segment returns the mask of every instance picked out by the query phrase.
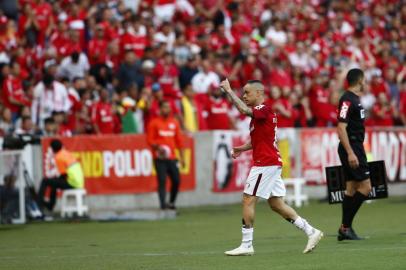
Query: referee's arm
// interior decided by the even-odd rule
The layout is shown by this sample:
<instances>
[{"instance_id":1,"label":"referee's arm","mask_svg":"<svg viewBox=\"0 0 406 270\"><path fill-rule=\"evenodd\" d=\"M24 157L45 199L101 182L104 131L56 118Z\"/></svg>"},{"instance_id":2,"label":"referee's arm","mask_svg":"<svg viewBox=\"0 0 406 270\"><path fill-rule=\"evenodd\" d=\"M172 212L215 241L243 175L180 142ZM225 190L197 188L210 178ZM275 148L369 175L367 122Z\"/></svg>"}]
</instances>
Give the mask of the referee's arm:
<instances>
[{"instance_id":1,"label":"referee's arm","mask_svg":"<svg viewBox=\"0 0 406 270\"><path fill-rule=\"evenodd\" d=\"M349 164L352 168L356 168L359 166L359 162L357 157L354 152L350 144L348 136L346 129L347 125L347 123L343 122L338 122L337 129L338 136L341 143L346 151L348 155L348 158Z\"/></svg>"}]
</instances>

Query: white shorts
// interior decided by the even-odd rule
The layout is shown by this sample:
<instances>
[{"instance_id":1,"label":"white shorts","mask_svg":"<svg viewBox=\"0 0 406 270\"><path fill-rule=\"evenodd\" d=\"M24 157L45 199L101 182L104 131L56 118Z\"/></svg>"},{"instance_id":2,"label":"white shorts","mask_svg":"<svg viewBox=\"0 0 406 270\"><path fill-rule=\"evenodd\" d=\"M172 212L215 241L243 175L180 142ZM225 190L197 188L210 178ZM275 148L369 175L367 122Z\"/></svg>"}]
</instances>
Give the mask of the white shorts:
<instances>
[{"instance_id":1,"label":"white shorts","mask_svg":"<svg viewBox=\"0 0 406 270\"><path fill-rule=\"evenodd\" d=\"M251 168L245 185L244 192L249 195L260 197L265 199L269 199L271 197L284 197L286 193L285 186L281 176L282 169L281 166L269 166L259 167L255 166Z\"/></svg>"}]
</instances>

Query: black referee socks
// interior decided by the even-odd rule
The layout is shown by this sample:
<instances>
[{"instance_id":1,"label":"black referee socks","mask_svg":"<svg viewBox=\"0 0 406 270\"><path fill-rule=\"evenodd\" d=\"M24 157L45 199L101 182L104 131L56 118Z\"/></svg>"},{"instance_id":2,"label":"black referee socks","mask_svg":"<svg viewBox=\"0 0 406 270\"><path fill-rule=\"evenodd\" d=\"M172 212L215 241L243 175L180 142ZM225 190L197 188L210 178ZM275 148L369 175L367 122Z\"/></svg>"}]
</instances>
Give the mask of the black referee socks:
<instances>
[{"instance_id":1,"label":"black referee socks","mask_svg":"<svg viewBox=\"0 0 406 270\"><path fill-rule=\"evenodd\" d=\"M352 223L355 216L362 204L367 198L368 197L358 191L353 195L355 196L351 197L346 195L345 194L342 207L343 209L343 220L342 224L346 227L352 227Z\"/></svg>"},{"instance_id":2,"label":"black referee socks","mask_svg":"<svg viewBox=\"0 0 406 270\"><path fill-rule=\"evenodd\" d=\"M342 223L344 227L350 227L351 225L351 219L352 221L351 214L352 210L353 198L352 196L344 195L343 201L342 204Z\"/></svg>"}]
</instances>

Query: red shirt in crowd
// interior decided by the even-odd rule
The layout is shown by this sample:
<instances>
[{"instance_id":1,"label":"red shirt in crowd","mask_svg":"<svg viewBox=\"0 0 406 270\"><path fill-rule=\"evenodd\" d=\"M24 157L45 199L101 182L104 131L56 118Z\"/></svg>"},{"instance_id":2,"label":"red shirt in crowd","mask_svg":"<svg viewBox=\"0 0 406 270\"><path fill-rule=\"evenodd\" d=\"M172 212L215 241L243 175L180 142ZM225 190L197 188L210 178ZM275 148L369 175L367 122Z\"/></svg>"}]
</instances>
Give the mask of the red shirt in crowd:
<instances>
[{"instance_id":1,"label":"red shirt in crowd","mask_svg":"<svg viewBox=\"0 0 406 270\"><path fill-rule=\"evenodd\" d=\"M68 17L66 21L70 29L73 29L79 32L80 43L79 45L83 51L86 47L85 28L85 22L87 15L87 14L86 10L80 10L78 14L73 15L73 14Z\"/></svg>"},{"instance_id":2,"label":"red shirt in crowd","mask_svg":"<svg viewBox=\"0 0 406 270\"><path fill-rule=\"evenodd\" d=\"M100 133L103 134L111 134L115 133L116 129L115 127L116 123L115 115L114 114L112 104L101 101L93 105L92 112L92 120L94 124L98 127Z\"/></svg>"},{"instance_id":3,"label":"red shirt in crowd","mask_svg":"<svg viewBox=\"0 0 406 270\"><path fill-rule=\"evenodd\" d=\"M371 93L375 95L374 96L378 97L380 93L385 93L389 99L389 91L390 93L387 83L381 78L380 78L372 81L370 85L371 89Z\"/></svg>"},{"instance_id":4,"label":"red shirt in crowd","mask_svg":"<svg viewBox=\"0 0 406 270\"><path fill-rule=\"evenodd\" d=\"M226 99L220 98L217 99L213 97L208 98L206 103L205 110L208 114L206 120L208 130L223 129L231 129L231 126L229 114L231 107L229 103Z\"/></svg>"},{"instance_id":5,"label":"red shirt in crowd","mask_svg":"<svg viewBox=\"0 0 406 270\"><path fill-rule=\"evenodd\" d=\"M160 115L159 100L158 102L155 98L151 103L150 107L147 114L144 114L144 126L146 130L148 128L149 122ZM180 114L180 111L174 100L167 100L169 103L171 108L171 112L172 116L175 116Z\"/></svg>"},{"instance_id":6,"label":"red shirt in crowd","mask_svg":"<svg viewBox=\"0 0 406 270\"><path fill-rule=\"evenodd\" d=\"M57 130L57 134L58 136L67 137L71 137L73 135L72 132L72 131L67 125L63 124L59 126Z\"/></svg>"},{"instance_id":7,"label":"red shirt in crowd","mask_svg":"<svg viewBox=\"0 0 406 270\"><path fill-rule=\"evenodd\" d=\"M78 121L79 121L78 116L78 115L82 108L82 105L79 94L74 90L69 88L68 93L68 97L71 104L71 106L68 112L67 113L67 124L66 126L69 130L74 131L76 130Z\"/></svg>"},{"instance_id":8,"label":"red shirt in crowd","mask_svg":"<svg viewBox=\"0 0 406 270\"><path fill-rule=\"evenodd\" d=\"M91 65L99 64L103 64L106 63L107 57L107 51L108 43L106 40L102 39L95 38L90 40L88 47L88 58Z\"/></svg>"},{"instance_id":9,"label":"red shirt in crowd","mask_svg":"<svg viewBox=\"0 0 406 270\"><path fill-rule=\"evenodd\" d=\"M133 50L136 55L140 58L142 58L144 54L144 51L147 45L147 40L145 36L137 35L127 32L126 32L120 36L120 51L123 57L125 52L125 51L132 50Z\"/></svg>"},{"instance_id":10,"label":"red shirt in crowd","mask_svg":"<svg viewBox=\"0 0 406 270\"><path fill-rule=\"evenodd\" d=\"M284 87L292 87L293 84L292 79L289 73L285 70L276 68L277 69L273 69L270 73L270 80L272 83L272 85L283 88Z\"/></svg>"},{"instance_id":11,"label":"red shirt in crowd","mask_svg":"<svg viewBox=\"0 0 406 270\"><path fill-rule=\"evenodd\" d=\"M43 3L34 5L34 9L35 17L39 25L39 31L37 39L38 44L42 46L44 45L46 36L46 31L50 24L52 16L52 7L49 3L45 2Z\"/></svg>"},{"instance_id":12,"label":"red shirt in crowd","mask_svg":"<svg viewBox=\"0 0 406 270\"><path fill-rule=\"evenodd\" d=\"M385 127L393 126L393 111L391 107L389 106L388 105L385 111L383 116L378 116L378 113L382 111L383 107L383 105L378 103L374 105L372 109L373 116L372 117L373 124L376 126L387 126Z\"/></svg>"},{"instance_id":13,"label":"red shirt in crowd","mask_svg":"<svg viewBox=\"0 0 406 270\"><path fill-rule=\"evenodd\" d=\"M69 55L73 52L76 51L81 52L82 50L81 45L69 38L69 35L66 33L62 33L59 31L55 31L51 36L51 44L55 47L58 54L58 56L64 57Z\"/></svg>"},{"instance_id":14,"label":"red shirt in crowd","mask_svg":"<svg viewBox=\"0 0 406 270\"><path fill-rule=\"evenodd\" d=\"M253 117L250 123L250 130L251 142L253 150L253 158L254 166L282 166L282 160L279 153L276 142L276 137L277 119L276 114L272 112L272 108L266 104L262 104L257 106L253 107Z\"/></svg>"},{"instance_id":15,"label":"red shirt in crowd","mask_svg":"<svg viewBox=\"0 0 406 270\"><path fill-rule=\"evenodd\" d=\"M331 105L329 102L329 91L321 86L315 85L310 91L309 96L310 102L310 106L313 114L316 120L316 126L320 127L327 126L328 122L335 123L336 121L336 110L335 106Z\"/></svg>"},{"instance_id":16,"label":"red shirt in crowd","mask_svg":"<svg viewBox=\"0 0 406 270\"><path fill-rule=\"evenodd\" d=\"M22 83L20 79L12 75L8 75L6 79L4 80L2 88L2 97L5 107L9 108L12 112L16 113L20 111L20 106L11 103L10 98L12 98L26 106L31 106L31 102L27 97L22 87Z\"/></svg>"},{"instance_id":17,"label":"red shirt in crowd","mask_svg":"<svg viewBox=\"0 0 406 270\"><path fill-rule=\"evenodd\" d=\"M270 106L272 109L274 113L275 111L277 115L278 127L284 128L285 127L294 127L295 121L297 117L297 112L298 111L294 110L293 106L289 100L290 99L284 98L282 97L276 101L270 100L269 100L265 103ZM287 117L279 113L279 111L275 110L275 107L276 103L280 105L292 115L289 117Z\"/></svg>"},{"instance_id":18,"label":"red shirt in crowd","mask_svg":"<svg viewBox=\"0 0 406 270\"><path fill-rule=\"evenodd\" d=\"M154 71L154 73L161 87L165 97L168 98L179 98L180 96L179 89L175 89L175 80L178 78L179 74L179 70L177 66L175 64L169 65L158 63Z\"/></svg>"}]
</instances>

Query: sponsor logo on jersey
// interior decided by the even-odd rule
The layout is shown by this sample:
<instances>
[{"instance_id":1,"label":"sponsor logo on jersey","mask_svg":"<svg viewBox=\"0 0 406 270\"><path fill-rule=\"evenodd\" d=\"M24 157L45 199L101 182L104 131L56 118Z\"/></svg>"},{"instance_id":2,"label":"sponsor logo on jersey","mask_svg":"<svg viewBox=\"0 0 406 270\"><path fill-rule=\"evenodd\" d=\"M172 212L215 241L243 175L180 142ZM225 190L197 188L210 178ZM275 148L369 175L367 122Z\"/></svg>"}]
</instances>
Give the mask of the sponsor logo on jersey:
<instances>
[{"instance_id":1,"label":"sponsor logo on jersey","mask_svg":"<svg viewBox=\"0 0 406 270\"><path fill-rule=\"evenodd\" d=\"M264 107L266 106L262 104L260 105L258 105L254 107L256 110L260 110Z\"/></svg>"},{"instance_id":2,"label":"sponsor logo on jersey","mask_svg":"<svg viewBox=\"0 0 406 270\"><path fill-rule=\"evenodd\" d=\"M347 116L348 110L350 106L350 102L346 101L345 100L342 104L340 111L340 118L344 118L343 119L347 118Z\"/></svg>"}]
</instances>

